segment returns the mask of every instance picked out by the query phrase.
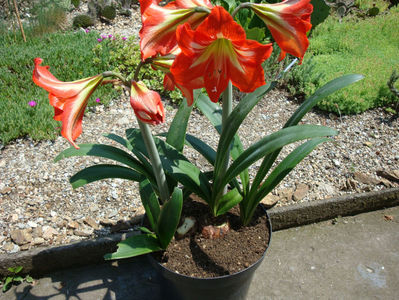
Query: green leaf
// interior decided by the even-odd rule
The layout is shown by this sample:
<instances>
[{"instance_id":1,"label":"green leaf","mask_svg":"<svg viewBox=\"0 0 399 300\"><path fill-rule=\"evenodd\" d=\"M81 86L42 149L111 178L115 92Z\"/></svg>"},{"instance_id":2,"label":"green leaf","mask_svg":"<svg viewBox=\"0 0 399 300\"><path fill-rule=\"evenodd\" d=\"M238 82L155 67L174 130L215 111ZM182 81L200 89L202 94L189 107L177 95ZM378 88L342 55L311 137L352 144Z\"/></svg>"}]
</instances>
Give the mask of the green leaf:
<instances>
[{"instance_id":1,"label":"green leaf","mask_svg":"<svg viewBox=\"0 0 399 300\"><path fill-rule=\"evenodd\" d=\"M112 146L99 144L79 144L80 149L75 149L73 146L63 151L55 158L55 162L56 162L64 158L76 156L93 156L106 158L117 161L130 167L142 174L147 174L146 170L143 166L140 161L139 161L133 157L128 153L118 148Z\"/></svg>"},{"instance_id":2,"label":"green leaf","mask_svg":"<svg viewBox=\"0 0 399 300\"><path fill-rule=\"evenodd\" d=\"M187 101L183 99L177 112L169 128L167 136L166 142L172 146L181 153L184 146L185 137L189 118L194 105L188 106Z\"/></svg>"},{"instance_id":3,"label":"green leaf","mask_svg":"<svg viewBox=\"0 0 399 300\"><path fill-rule=\"evenodd\" d=\"M198 99L196 103L198 108L208 119L219 133L221 133L222 119L222 112L221 108L218 104L214 103L205 95L201 94ZM244 151L243 146L238 136L236 134L234 138L233 144L230 150L230 154L233 159L235 159ZM249 183L249 177L248 170L244 170L240 175L242 186L245 194ZM205 159L209 160L212 157L209 156L209 157ZM211 164L214 165L214 162Z\"/></svg>"},{"instance_id":4,"label":"green leaf","mask_svg":"<svg viewBox=\"0 0 399 300\"><path fill-rule=\"evenodd\" d=\"M24 278L21 276L17 276L13 277L13 282L23 282Z\"/></svg>"},{"instance_id":5,"label":"green leaf","mask_svg":"<svg viewBox=\"0 0 399 300\"><path fill-rule=\"evenodd\" d=\"M162 208L159 216L158 227L158 237L162 248L166 249L170 242L173 237L179 223L182 209L183 201L183 195L182 190L177 187L174 190L170 200L165 203Z\"/></svg>"},{"instance_id":6,"label":"green leaf","mask_svg":"<svg viewBox=\"0 0 399 300\"><path fill-rule=\"evenodd\" d=\"M10 288L11 284L13 281L13 277L9 277L11 276L7 277L6 276L5 280L2 290L4 292L5 292Z\"/></svg>"},{"instance_id":7,"label":"green leaf","mask_svg":"<svg viewBox=\"0 0 399 300\"><path fill-rule=\"evenodd\" d=\"M265 32L264 28L256 27L252 27L254 28L247 29L246 32L247 39L255 40L261 42L265 37Z\"/></svg>"},{"instance_id":8,"label":"green leaf","mask_svg":"<svg viewBox=\"0 0 399 300\"><path fill-rule=\"evenodd\" d=\"M153 252L162 250L159 244L158 240L154 234L142 234L138 235L134 235L119 243L118 244L118 248L116 252L112 253L105 254L104 257L105 260L118 259L128 258L145 254Z\"/></svg>"},{"instance_id":9,"label":"green leaf","mask_svg":"<svg viewBox=\"0 0 399 300\"><path fill-rule=\"evenodd\" d=\"M312 109L319 101L338 90L344 87L360 80L364 78L364 76L356 74L346 75L339 78L333 80L329 82L319 89L300 106L294 113L286 123L283 128L286 128L292 126L297 125L304 115ZM269 171L280 152L281 148L265 157L253 181L253 185L248 196L251 199L256 192L258 187L263 180L266 175Z\"/></svg>"},{"instance_id":10,"label":"green leaf","mask_svg":"<svg viewBox=\"0 0 399 300\"><path fill-rule=\"evenodd\" d=\"M295 149L281 161L278 165L272 172L265 181L259 188L252 198L248 198L249 202L245 203L244 211L242 215L244 224L248 224L250 221L258 203L281 182L291 171L296 165L300 162L312 151L316 148L319 144L328 140L328 138L314 138L302 144Z\"/></svg>"},{"instance_id":11,"label":"green leaf","mask_svg":"<svg viewBox=\"0 0 399 300\"><path fill-rule=\"evenodd\" d=\"M144 233L149 234L153 234L153 232L147 228L145 227L141 227L143 226L137 228Z\"/></svg>"},{"instance_id":12,"label":"green leaf","mask_svg":"<svg viewBox=\"0 0 399 300\"><path fill-rule=\"evenodd\" d=\"M244 169L249 167L253 163L266 155L291 143L301 140L311 138L336 135L338 131L327 127L315 125L298 125L283 129L267 136L252 145L237 158L228 169L224 178L218 182L222 182L214 189L219 189L224 186L236 176Z\"/></svg>"},{"instance_id":13,"label":"green leaf","mask_svg":"<svg viewBox=\"0 0 399 300\"><path fill-rule=\"evenodd\" d=\"M130 180L139 182L145 178L143 175L130 168L125 167L117 165L105 164L99 164L84 169L78 172L70 178L70 182L73 188L77 188L89 183L100 180L110 178L118 178Z\"/></svg>"},{"instance_id":14,"label":"green leaf","mask_svg":"<svg viewBox=\"0 0 399 300\"><path fill-rule=\"evenodd\" d=\"M364 76L359 74L352 74L348 75L345 75L341 77L335 79L329 82L320 88L299 107L285 124L284 128L298 124L298 123L307 112L311 109L322 99L328 96L338 90L343 88L364 78Z\"/></svg>"},{"instance_id":15,"label":"green leaf","mask_svg":"<svg viewBox=\"0 0 399 300\"><path fill-rule=\"evenodd\" d=\"M9 271L15 274L17 274L22 271L23 267L21 266L17 266L15 267L9 267L8 270Z\"/></svg>"},{"instance_id":16,"label":"green leaf","mask_svg":"<svg viewBox=\"0 0 399 300\"><path fill-rule=\"evenodd\" d=\"M223 195L219 201L218 202L218 208L216 214L216 216L222 215L228 211L233 207L242 201L243 197L242 196L237 189L238 188L234 188L234 189Z\"/></svg>"},{"instance_id":17,"label":"green leaf","mask_svg":"<svg viewBox=\"0 0 399 300\"><path fill-rule=\"evenodd\" d=\"M212 165L214 165L216 157L216 151L211 147L200 139L192 135L188 134L186 136L186 144L191 147L195 149L198 152Z\"/></svg>"},{"instance_id":18,"label":"green leaf","mask_svg":"<svg viewBox=\"0 0 399 300\"><path fill-rule=\"evenodd\" d=\"M158 220L160 213L161 209L158 200L157 196L154 191L153 188L148 179L147 179L140 182L139 187L140 194L142 203L144 208L146 212L146 215L150 223L152 229L157 233L158 233Z\"/></svg>"},{"instance_id":19,"label":"green leaf","mask_svg":"<svg viewBox=\"0 0 399 300\"><path fill-rule=\"evenodd\" d=\"M210 185L207 178L204 173L201 172L199 168L189 162L189 160L182 154L170 145L158 138L154 137L154 139L161 161L163 167L166 173L170 175L174 179L180 182L188 189L195 193L206 201L210 198ZM141 152L145 152L145 147L140 131L136 129L129 129L127 132L127 136L132 145L139 148Z\"/></svg>"},{"instance_id":20,"label":"green leaf","mask_svg":"<svg viewBox=\"0 0 399 300\"><path fill-rule=\"evenodd\" d=\"M34 280L33 279L31 276L27 275L25 278L25 281L28 283L33 283Z\"/></svg>"}]
</instances>

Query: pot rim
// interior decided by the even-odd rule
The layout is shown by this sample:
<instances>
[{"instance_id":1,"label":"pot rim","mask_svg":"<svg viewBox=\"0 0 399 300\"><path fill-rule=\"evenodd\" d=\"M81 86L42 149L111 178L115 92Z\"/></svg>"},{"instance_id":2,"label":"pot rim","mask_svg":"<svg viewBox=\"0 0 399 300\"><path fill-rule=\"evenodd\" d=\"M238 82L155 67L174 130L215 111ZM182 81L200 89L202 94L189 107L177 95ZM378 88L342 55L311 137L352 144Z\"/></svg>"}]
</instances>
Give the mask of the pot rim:
<instances>
[{"instance_id":1,"label":"pot rim","mask_svg":"<svg viewBox=\"0 0 399 300\"><path fill-rule=\"evenodd\" d=\"M242 269L242 270L232 274L225 275L214 277L205 278L199 277L190 276L178 273L164 266L154 258L153 259L152 253L147 254L147 257L154 262L163 269L179 277L188 279L205 280L216 280L223 279L228 277L237 276L242 273L253 268L257 268L257 267L263 260L265 256L267 251L270 247L272 231L272 226L269 214L268 213L264 206L261 203L259 204L266 214L269 231L268 245L263 254L258 260L246 268Z\"/></svg>"}]
</instances>

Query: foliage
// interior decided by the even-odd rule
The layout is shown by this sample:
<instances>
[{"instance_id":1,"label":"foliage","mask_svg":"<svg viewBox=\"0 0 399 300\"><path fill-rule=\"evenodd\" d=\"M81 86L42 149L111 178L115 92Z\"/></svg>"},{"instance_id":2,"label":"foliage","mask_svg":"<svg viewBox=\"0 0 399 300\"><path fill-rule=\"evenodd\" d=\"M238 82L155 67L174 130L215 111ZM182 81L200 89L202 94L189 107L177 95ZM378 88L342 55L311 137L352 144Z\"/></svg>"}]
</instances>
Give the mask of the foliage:
<instances>
[{"instance_id":1,"label":"foliage","mask_svg":"<svg viewBox=\"0 0 399 300\"><path fill-rule=\"evenodd\" d=\"M372 8L376 6L379 10L379 12L382 12L388 9L389 3L389 1L381 0L355 0L355 4L359 9L367 11Z\"/></svg>"},{"instance_id":2,"label":"foliage","mask_svg":"<svg viewBox=\"0 0 399 300\"><path fill-rule=\"evenodd\" d=\"M94 59L94 54L86 49L92 49L98 42L95 33L73 32L48 34L45 38L29 38L25 44L20 36L14 41L12 34L1 36L0 41L0 136L1 143L6 144L19 137L29 136L35 140L48 139L54 139L58 133L59 123L52 120L53 108L49 105L47 93L43 90L37 88L32 81L33 57L42 57L48 65L52 66L51 70L58 79L66 81L87 77L100 73L109 68L108 61L109 57L107 52L100 53L99 61L96 65L86 64ZM94 99L100 98L102 104L106 104L118 94L111 89L101 87L92 96L88 106L97 105ZM35 107L29 107L28 102L34 100L38 103Z\"/></svg>"},{"instance_id":3,"label":"foliage","mask_svg":"<svg viewBox=\"0 0 399 300\"><path fill-rule=\"evenodd\" d=\"M33 282L33 278L32 277L28 275L24 277L17 275L22 271L23 267L22 266L18 266L16 267L12 267L8 268L8 271L13 274L4 278L3 280L3 284L2 291L5 292L10 288L12 284L17 283L21 283L24 281L28 282L26 283L31 283Z\"/></svg>"},{"instance_id":4,"label":"foliage","mask_svg":"<svg viewBox=\"0 0 399 300\"><path fill-rule=\"evenodd\" d=\"M140 47L135 40L133 36L122 42L119 36L115 40L109 39L97 45L94 49L95 55L100 56L103 52L105 47L107 47L110 56L109 61L111 67L113 71L121 73L125 77L130 80L133 79L134 73L137 66L141 62ZM164 73L159 70L155 70L148 65L144 65L140 70L139 76L149 89L157 91L163 96L171 100L172 103L179 104L182 98L180 90L176 89L172 91L165 91L163 87L163 81ZM99 57L95 60L98 61Z\"/></svg>"},{"instance_id":5,"label":"foliage","mask_svg":"<svg viewBox=\"0 0 399 300\"><path fill-rule=\"evenodd\" d=\"M27 27L28 35L30 31L30 33L35 36L39 36L57 31L57 30L66 28L67 20L67 14L66 12L69 5L66 5L65 1L51 1L47 0L45 1L40 1L34 4L30 11L33 16L30 23Z\"/></svg>"},{"instance_id":6,"label":"foliage","mask_svg":"<svg viewBox=\"0 0 399 300\"><path fill-rule=\"evenodd\" d=\"M95 25L94 24L94 20L89 16L84 14L80 14L80 15L75 16L73 20L73 26L76 28L80 28L78 27L85 28Z\"/></svg>"},{"instance_id":7,"label":"foliage","mask_svg":"<svg viewBox=\"0 0 399 300\"><path fill-rule=\"evenodd\" d=\"M80 5L80 0L71 0L71 2L75 8L78 8Z\"/></svg>"},{"instance_id":8,"label":"foliage","mask_svg":"<svg viewBox=\"0 0 399 300\"><path fill-rule=\"evenodd\" d=\"M302 66L298 66L291 75L290 80L292 91L309 95L326 82L337 76L350 72L365 74L365 79L360 83L342 91L338 92L322 101L318 107L324 110L349 114L357 113L380 106L384 106L394 101L394 97L389 91L386 83L393 70L399 67L398 47L397 42L399 38L399 8L392 8L389 14L381 15L363 20L345 19L340 23L336 18L330 17L313 32L309 50L306 55ZM310 74L305 70L310 67L317 71ZM300 83L299 87L294 83Z\"/></svg>"},{"instance_id":9,"label":"foliage","mask_svg":"<svg viewBox=\"0 0 399 300\"><path fill-rule=\"evenodd\" d=\"M110 20L113 20L116 16L116 8L114 6L110 5L106 6L101 10L101 16L102 16Z\"/></svg>"}]
</instances>

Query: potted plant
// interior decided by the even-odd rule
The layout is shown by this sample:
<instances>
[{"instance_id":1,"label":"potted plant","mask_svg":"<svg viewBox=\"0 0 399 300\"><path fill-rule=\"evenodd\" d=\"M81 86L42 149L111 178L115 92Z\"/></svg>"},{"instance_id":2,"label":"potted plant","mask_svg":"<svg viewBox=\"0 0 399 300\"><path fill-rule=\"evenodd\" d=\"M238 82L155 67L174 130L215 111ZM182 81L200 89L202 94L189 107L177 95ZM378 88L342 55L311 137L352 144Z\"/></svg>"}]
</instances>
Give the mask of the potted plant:
<instances>
[{"instance_id":1,"label":"potted plant","mask_svg":"<svg viewBox=\"0 0 399 300\"><path fill-rule=\"evenodd\" d=\"M88 78L71 82L61 82L52 75L47 66L41 66L42 59L36 57L33 78L35 83L49 92L49 100L55 111L54 119L62 122L61 134L73 145L57 156L56 160L73 156L98 156L113 160L118 164L98 164L82 170L70 178L73 188L104 178L121 178L139 182L141 199L146 213L146 223L141 228L142 234L132 236L118 244L117 252L105 255L105 259L117 259L152 253L159 262L152 261L169 281L174 281L181 289L176 297L191 298L232 299L244 297L252 274L263 258L270 240L271 226L258 204L290 171L318 145L337 133L331 128L313 125L297 125L302 117L322 98L341 88L361 79L361 75L347 75L329 82L301 105L280 131L261 138L245 150L237 133L245 118L258 102L277 84L273 81L266 84L262 63L269 58L273 49L271 43L263 44L246 38L245 29L233 19L240 9L248 9L263 20L281 51L281 60L288 53L302 60L308 45L307 34L311 28L310 17L312 6L308 0L288 0L275 4L242 3L230 13L222 6L214 6L207 0L186 1L177 0L160 7L158 1L140 0L142 27L140 34L141 61L132 80L110 71ZM78 144L74 143L82 131L82 120L89 97L99 85L115 81L116 78L130 92L130 102L138 121L139 129L126 129L126 138L112 134L105 135L127 149L100 144ZM145 63L165 72L164 85L166 89L179 88L186 99L181 104L167 133L162 136L153 137L149 125L156 125L164 121L165 114L159 93L148 89L139 77L139 70ZM197 137L185 133L194 104L212 123L221 136L216 150ZM168 270L173 257L191 259L202 258L202 263L191 263L205 270L212 264L211 279L203 278L192 270ZM224 253L235 244L239 244L228 258L237 256L231 267L220 266L217 258L209 257L208 249L222 245L227 239L231 243L222 250L215 249L216 254ZM212 171L203 171L183 155L184 147L192 147L212 165ZM303 142L276 165L276 159L284 146L299 141ZM252 238L236 242L232 232L241 237L260 224L261 228ZM247 94L233 109L233 85ZM262 162L254 179L250 180L248 168L260 159ZM189 256L176 251L181 240L189 250ZM238 253L240 249L250 257L246 262ZM257 239L261 240L260 246L250 243ZM195 199L189 195L197 195L202 200ZM185 261L179 265L189 264Z\"/></svg>"}]
</instances>

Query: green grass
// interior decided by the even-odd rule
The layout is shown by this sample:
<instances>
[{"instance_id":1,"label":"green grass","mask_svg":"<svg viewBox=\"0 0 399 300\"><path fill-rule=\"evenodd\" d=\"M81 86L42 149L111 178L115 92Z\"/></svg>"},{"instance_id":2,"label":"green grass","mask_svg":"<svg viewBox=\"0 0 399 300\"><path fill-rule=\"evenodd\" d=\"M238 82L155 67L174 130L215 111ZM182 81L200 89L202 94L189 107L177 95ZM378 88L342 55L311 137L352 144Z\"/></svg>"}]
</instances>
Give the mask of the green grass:
<instances>
[{"instance_id":1,"label":"green grass","mask_svg":"<svg viewBox=\"0 0 399 300\"><path fill-rule=\"evenodd\" d=\"M96 56L91 49L97 44L97 34L93 33L87 34L81 31L74 33L70 32L49 34L41 37L27 36L28 43L23 43L19 35L15 41L13 34L0 34L0 142L6 144L16 138L28 136L35 140L48 139L54 139L59 133L60 122L53 121L53 109L48 102L48 93L33 83L32 78L32 72L34 67L33 60L36 56L44 59L43 65L49 65L52 73L59 79L63 81L71 81L95 75L109 69L108 62L108 51L104 51L94 65L93 60ZM98 89L92 96L89 105L96 105L94 99L100 98L102 104L106 104L118 94L107 86ZM33 108L28 105L28 101L35 101L39 104Z\"/></svg>"},{"instance_id":2,"label":"green grass","mask_svg":"<svg viewBox=\"0 0 399 300\"><path fill-rule=\"evenodd\" d=\"M320 73L324 75L317 85L311 84L302 91L307 95L312 94L316 89L332 79L345 74L356 73L365 75L365 79L358 83L341 91L337 92L320 103L319 107L324 110L344 113L348 114L359 113L372 108L386 105L395 100L387 86L387 82L393 70L399 70L399 7L390 9L390 13L363 20L357 20L353 18L343 19L341 24L335 17L330 17L315 29L310 40L310 47L304 59L303 67L311 58L316 67L314 72L310 77L319 75ZM297 82L304 78L296 78Z\"/></svg>"}]
</instances>

